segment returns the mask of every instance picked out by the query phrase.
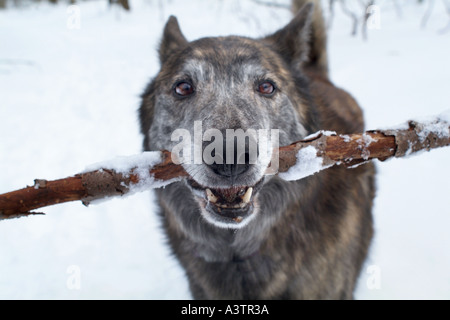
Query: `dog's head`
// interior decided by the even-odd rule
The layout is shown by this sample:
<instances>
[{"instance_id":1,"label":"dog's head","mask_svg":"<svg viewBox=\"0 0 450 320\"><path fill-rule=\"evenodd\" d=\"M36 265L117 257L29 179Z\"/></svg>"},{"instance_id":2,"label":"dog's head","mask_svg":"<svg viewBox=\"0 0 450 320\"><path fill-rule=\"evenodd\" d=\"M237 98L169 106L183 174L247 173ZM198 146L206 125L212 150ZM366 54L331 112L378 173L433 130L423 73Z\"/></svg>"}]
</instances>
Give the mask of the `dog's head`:
<instances>
[{"instance_id":1,"label":"dog's head","mask_svg":"<svg viewBox=\"0 0 450 320\"><path fill-rule=\"evenodd\" d=\"M206 38L190 42L184 37L175 18L171 16L166 25L159 51L161 70L145 91L140 111L142 131L145 135L144 148L148 150L168 150L180 155L184 167L193 179L187 180L187 185L200 207L201 215L209 222L219 227L240 228L258 215L259 192L270 179L265 177L266 170L270 163L272 147L291 143L316 130L315 117L308 93L307 80L302 74L302 65L308 55L308 38L312 7L307 4L286 27L267 37L260 39L253 39L235 36Z\"/></svg>"}]
</instances>

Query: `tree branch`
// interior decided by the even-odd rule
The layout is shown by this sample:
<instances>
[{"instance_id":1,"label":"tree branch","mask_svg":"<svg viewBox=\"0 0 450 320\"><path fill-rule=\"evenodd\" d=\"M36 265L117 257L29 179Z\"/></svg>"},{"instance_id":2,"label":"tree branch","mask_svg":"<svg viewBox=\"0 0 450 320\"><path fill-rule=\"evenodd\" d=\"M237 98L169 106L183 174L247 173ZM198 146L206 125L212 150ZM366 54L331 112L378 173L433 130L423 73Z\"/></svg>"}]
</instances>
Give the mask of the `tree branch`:
<instances>
[{"instance_id":1,"label":"tree branch","mask_svg":"<svg viewBox=\"0 0 450 320\"><path fill-rule=\"evenodd\" d=\"M0 195L0 220L9 218L13 218L35 214L32 210L61 203L80 200L86 205L93 201L109 197L122 196L133 190L133 187L140 186L141 188L144 182L155 185L153 187L158 187L188 176L181 165L177 165L172 162L171 153L167 151L159 151L151 153L159 157L159 163L148 168L142 168L136 167L129 170L129 172L120 172L105 168L77 174L73 176L57 180L50 181L42 179L36 179L33 186L28 186L25 188ZM148 171L148 177L152 177L152 181L144 181L147 176L142 174L143 169ZM152 188L150 184L147 188Z\"/></svg>"},{"instance_id":2,"label":"tree branch","mask_svg":"<svg viewBox=\"0 0 450 320\"><path fill-rule=\"evenodd\" d=\"M352 30L351 34L352 36L356 36L357 33L358 19L357 15L348 8L346 3L344 0L340 0L341 7L343 12L351 18L353 22Z\"/></svg>"},{"instance_id":3,"label":"tree branch","mask_svg":"<svg viewBox=\"0 0 450 320\"><path fill-rule=\"evenodd\" d=\"M339 135L326 131L321 131L298 142L273 150L272 164L278 161L278 166L274 165L275 171L268 170L267 174L277 174L285 180L297 180L305 177L335 165L343 165L351 167L376 159L383 161L392 157L403 157L416 152L450 145L449 120L438 118L425 124L409 120L407 127L401 129L369 131L358 134ZM36 179L34 185L25 188L0 195L0 220L24 216L37 213L31 211L39 208L66 202L80 200L86 205L93 201L110 197L121 196L126 194L160 187L189 176L181 165L175 164L172 160L172 154L168 151L147 153L147 158L153 158L152 162L138 161L136 166L124 171L112 169L115 165L103 167L66 178L52 181Z\"/></svg>"}]
</instances>

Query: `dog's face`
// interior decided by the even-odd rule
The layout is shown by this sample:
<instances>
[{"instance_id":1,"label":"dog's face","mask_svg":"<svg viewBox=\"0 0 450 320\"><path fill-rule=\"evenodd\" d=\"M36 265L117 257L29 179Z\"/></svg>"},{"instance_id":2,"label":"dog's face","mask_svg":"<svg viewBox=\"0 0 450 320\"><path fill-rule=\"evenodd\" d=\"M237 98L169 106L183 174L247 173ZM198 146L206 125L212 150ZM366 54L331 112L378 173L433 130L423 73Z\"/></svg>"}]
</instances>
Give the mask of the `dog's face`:
<instances>
[{"instance_id":1,"label":"dog's face","mask_svg":"<svg viewBox=\"0 0 450 320\"><path fill-rule=\"evenodd\" d=\"M257 40L240 37L205 38L189 43L182 34L175 18L170 18L165 28L160 50L161 70L145 92L141 112L141 120L147 150L169 150L173 152L180 144L180 138L175 132L187 133L191 143L184 151L192 151L189 161L184 161L183 166L192 178L186 182L199 206L201 214L207 221L219 227L241 228L258 215L259 192L270 179L265 177L266 168L270 165L272 146L286 145L300 139L315 130L313 113L310 106L306 82L301 74L301 64L307 53L307 36L311 11L311 7L305 7L288 26L269 37ZM268 140L274 144L266 149L262 148L260 132L269 135ZM245 133L244 140L239 140L236 133ZM194 161L197 153L203 157L200 162ZM272 129L279 130L277 136L272 135Z\"/></svg>"}]
</instances>

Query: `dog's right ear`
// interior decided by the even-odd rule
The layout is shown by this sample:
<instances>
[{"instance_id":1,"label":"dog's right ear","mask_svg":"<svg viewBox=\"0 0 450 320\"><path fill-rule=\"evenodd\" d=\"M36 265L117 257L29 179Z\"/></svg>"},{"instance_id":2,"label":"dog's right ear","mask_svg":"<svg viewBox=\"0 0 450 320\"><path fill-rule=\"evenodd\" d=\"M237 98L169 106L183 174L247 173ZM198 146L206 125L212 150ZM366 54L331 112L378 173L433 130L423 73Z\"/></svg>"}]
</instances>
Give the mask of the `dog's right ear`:
<instances>
[{"instance_id":1,"label":"dog's right ear","mask_svg":"<svg viewBox=\"0 0 450 320\"><path fill-rule=\"evenodd\" d=\"M189 43L184 36L181 31L176 16L170 16L165 26L161 43L159 49L159 56L161 64L163 64L171 54L185 47Z\"/></svg>"}]
</instances>

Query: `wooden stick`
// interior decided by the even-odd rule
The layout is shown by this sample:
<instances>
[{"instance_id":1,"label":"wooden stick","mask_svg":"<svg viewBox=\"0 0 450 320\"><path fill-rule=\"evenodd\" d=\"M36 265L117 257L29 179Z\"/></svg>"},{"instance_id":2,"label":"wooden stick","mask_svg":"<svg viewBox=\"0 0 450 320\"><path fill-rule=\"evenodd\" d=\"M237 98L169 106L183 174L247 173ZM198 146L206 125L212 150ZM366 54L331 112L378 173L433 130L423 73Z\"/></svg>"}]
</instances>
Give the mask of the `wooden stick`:
<instances>
[{"instance_id":1,"label":"wooden stick","mask_svg":"<svg viewBox=\"0 0 450 320\"><path fill-rule=\"evenodd\" d=\"M326 132L319 132L311 137L284 147L279 148L279 164L278 173L287 172L299 162L299 152L308 147L314 147L316 152L317 157L322 159L321 170L337 164L342 164L348 166L354 166L375 159L382 161L392 157L404 157L416 152L424 150L428 151L432 149L450 145L450 125L448 121L439 118L426 123L421 123L414 121L409 121L407 128L401 129L368 131L362 134L358 134L338 135L334 133Z\"/></svg>"},{"instance_id":2,"label":"wooden stick","mask_svg":"<svg viewBox=\"0 0 450 320\"><path fill-rule=\"evenodd\" d=\"M42 179L36 179L34 185L25 188L0 195L0 219L13 218L34 214L36 214L30 211L43 207L67 202L80 200L86 205L93 201L108 197L121 196L129 192L131 186L139 183L140 178L136 167L128 173L120 173L107 169L103 168L98 170L77 174L73 176L57 180L50 181ZM157 181L169 181L182 178L188 176L181 165L177 165L172 162L171 153L167 151L160 151L162 162L149 169L150 175Z\"/></svg>"},{"instance_id":3,"label":"wooden stick","mask_svg":"<svg viewBox=\"0 0 450 320\"><path fill-rule=\"evenodd\" d=\"M402 157L418 151L447 146L450 144L449 123L441 119L428 123L419 123L411 120L406 129L369 131L361 134L338 135L333 133L323 131L298 142L280 148L273 153L278 159L278 165L272 174L280 174L280 177L292 170L296 170L296 164L304 160L301 156L302 151L313 149L314 162L319 158L319 166L311 172L293 172L288 180L296 180L334 165L354 166L374 159L385 160L392 157ZM36 213L31 211L39 208L66 202L80 200L86 205L92 201L109 197L122 196L135 186L142 182L142 170L148 172L151 182L144 185L144 189L156 188L174 181L189 177L182 165L174 164L170 151L160 151L161 162L149 168L134 168L128 172L119 172L106 168L78 174L67 178L51 181L36 179L34 185L25 188L0 195L0 220L23 216Z\"/></svg>"}]
</instances>

